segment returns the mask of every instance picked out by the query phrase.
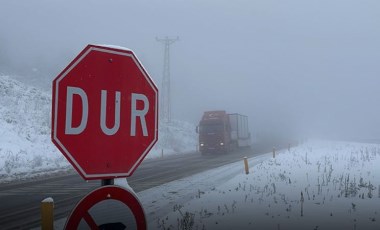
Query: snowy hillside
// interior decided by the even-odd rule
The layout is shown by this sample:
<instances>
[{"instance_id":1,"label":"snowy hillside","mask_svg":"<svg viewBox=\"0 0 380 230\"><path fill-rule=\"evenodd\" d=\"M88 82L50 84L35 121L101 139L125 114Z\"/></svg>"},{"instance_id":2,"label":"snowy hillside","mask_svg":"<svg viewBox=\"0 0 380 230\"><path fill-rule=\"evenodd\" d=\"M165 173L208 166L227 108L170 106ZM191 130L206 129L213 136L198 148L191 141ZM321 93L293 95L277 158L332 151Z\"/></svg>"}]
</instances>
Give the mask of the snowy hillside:
<instances>
[{"instance_id":1,"label":"snowy hillside","mask_svg":"<svg viewBox=\"0 0 380 230\"><path fill-rule=\"evenodd\" d=\"M52 143L50 138L51 122L51 93L24 84L8 76L0 76L0 181L6 181L16 179L21 179L36 176L40 174L71 169L71 166L65 158L56 148ZM195 126L186 122L174 121L169 125L160 125L159 132L159 141L146 158L161 157L162 151L167 155L177 153L186 153L195 150L196 142Z\"/></svg>"},{"instance_id":2,"label":"snowy hillside","mask_svg":"<svg viewBox=\"0 0 380 230\"><path fill-rule=\"evenodd\" d=\"M47 92L43 92L36 88L25 85L9 77L4 76L0 76L0 180L8 180L14 178L21 178L35 175L41 172L48 171L61 170L69 167L68 163L53 145L50 140L51 97Z\"/></svg>"},{"instance_id":3,"label":"snowy hillside","mask_svg":"<svg viewBox=\"0 0 380 230\"><path fill-rule=\"evenodd\" d=\"M173 120L170 124L163 123L159 124L159 140L150 152L146 158L152 158L161 156L163 150L164 155L177 154L192 152L196 151L196 148L198 143L197 139L197 135L195 131L195 125L186 122Z\"/></svg>"}]
</instances>

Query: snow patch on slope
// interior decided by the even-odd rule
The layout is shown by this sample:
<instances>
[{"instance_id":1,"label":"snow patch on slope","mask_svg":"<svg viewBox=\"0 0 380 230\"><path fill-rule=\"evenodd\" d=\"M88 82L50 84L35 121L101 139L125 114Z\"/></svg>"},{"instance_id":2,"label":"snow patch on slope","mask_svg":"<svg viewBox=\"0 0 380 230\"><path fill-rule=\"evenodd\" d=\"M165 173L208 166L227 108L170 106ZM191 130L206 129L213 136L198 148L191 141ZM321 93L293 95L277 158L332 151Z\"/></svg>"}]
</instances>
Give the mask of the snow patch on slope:
<instances>
[{"instance_id":1,"label":"snow patch on slope","mask_svg":"<svg viewBox=\"0 0 380 230\"><path fill-rule=\"evenodd\" d=\"M150 152L146 158L152 158L161 157L163 152L164 156L174 154L180 154L192 152L196 151L197 143L198 145L197 139L197 135L195 131L195 125L185 122L176 120L172 120L171 123L159 123L159 140Z\"/></svg>"},{"instance_id":2,"label":"snow patch on slope","mask_svg":"<svg viewBox=\"0 0 380 230\"><path fill-rule=\"evenodd\" d=\"M28 86L7 76L0 76L0 180L20 179L35 174L47 171L54 171L69 167L68 163L53 145L50 140L50 123L51 99L49 94L34 87Z\"/></svg>"}]
</instances>

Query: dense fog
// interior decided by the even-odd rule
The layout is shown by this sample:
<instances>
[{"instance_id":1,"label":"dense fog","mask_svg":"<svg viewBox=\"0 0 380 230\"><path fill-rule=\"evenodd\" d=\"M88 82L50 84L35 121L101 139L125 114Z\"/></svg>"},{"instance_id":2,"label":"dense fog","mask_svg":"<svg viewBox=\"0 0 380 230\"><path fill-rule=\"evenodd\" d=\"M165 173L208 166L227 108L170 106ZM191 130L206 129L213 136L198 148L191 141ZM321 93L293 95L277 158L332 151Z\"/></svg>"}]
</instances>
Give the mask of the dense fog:
<instances>
[{"instance_id":1,"label":"dense fog","mask_svg":"<svg viewBox=\"0 0 380 230\"><path fill-rule=\"evenodd\" d=\"M357 139L380 138L380 64L380 2L376 0L321 0L317 1L291 0L287 1L275 0L256 1L242 0L235 1L205 0L186 1L182 0L134 1L117 0L113 1L35 0L0 0L0 74L13 76L26 82L50 90L52 79L88 44L109 44L127 47L134 51L158 86L161 87L164 47L155 38L173 37L181 39L173 44L170 51L172 102L172 118L197 123L205 110L225 110L232 113L240 113L249 115L251 130L254 134L273 131L285 135L312 136L345 139Z\"/></svg>"}]
</instances>

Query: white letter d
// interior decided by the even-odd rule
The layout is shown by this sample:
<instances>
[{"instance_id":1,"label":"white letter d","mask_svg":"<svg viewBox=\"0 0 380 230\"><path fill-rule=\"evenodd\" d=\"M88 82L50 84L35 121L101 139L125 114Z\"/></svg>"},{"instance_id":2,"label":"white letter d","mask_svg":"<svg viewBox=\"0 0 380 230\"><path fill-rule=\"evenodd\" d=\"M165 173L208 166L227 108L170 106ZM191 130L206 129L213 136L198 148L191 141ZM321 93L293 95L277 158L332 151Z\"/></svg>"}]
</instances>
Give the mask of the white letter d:
<instances>
[{"instance_id":1,"label":"white letter d","mask_svg":"<svg viewBox=\"0 0 380 230\"><path fill-rule=\"evenodd\" d=\"M88 116L88 101L87 96L83 89L82 89L78 87L67 87L66 109L66 119L65 130L65 134L70 135L76 135L82 133L85 128L86 128ZM74 94L78 95L81 97L82 105L82 116L80 124L78 127L72 127L72 123L73 103L73 96Z\"/></svg>"}]
</instances>

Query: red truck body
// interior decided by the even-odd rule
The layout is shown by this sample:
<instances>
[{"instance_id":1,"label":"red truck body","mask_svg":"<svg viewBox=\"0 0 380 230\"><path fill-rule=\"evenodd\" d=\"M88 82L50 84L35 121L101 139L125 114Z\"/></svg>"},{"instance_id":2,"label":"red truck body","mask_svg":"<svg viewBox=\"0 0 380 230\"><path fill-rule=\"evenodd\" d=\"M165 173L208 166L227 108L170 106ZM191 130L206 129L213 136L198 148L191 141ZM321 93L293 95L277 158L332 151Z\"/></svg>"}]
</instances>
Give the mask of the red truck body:
<instances>
[{"instance_id":1,"label":"red truck body","mask_svg":"<svg viewBox=\"0 0 380 230\"><path fill-rule=\"evenodd\" d=\"M250 146L251 142L250 139L250 135L248 127L248 117L238 114L228 114L224 111L220 110L221 111L208 111L204 113L200 122L197 130L199 134L199 150L201 153L214 152L228 152L235 149L239 147L245 147Z\"/></svg>"}]
</instances>

